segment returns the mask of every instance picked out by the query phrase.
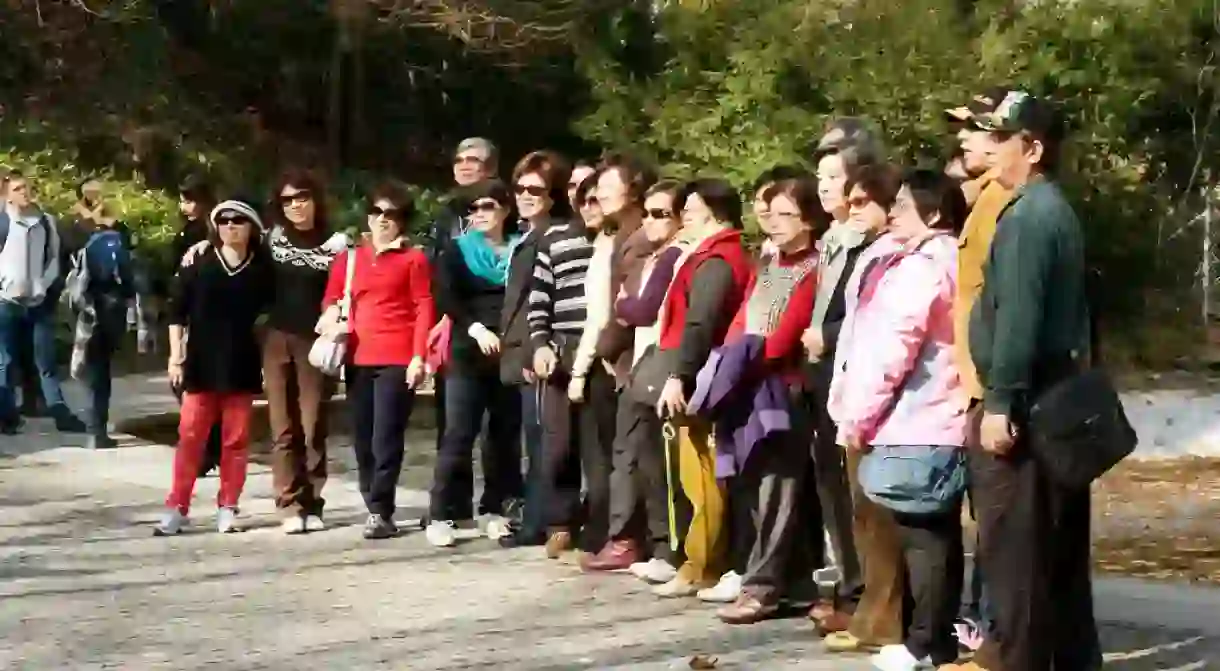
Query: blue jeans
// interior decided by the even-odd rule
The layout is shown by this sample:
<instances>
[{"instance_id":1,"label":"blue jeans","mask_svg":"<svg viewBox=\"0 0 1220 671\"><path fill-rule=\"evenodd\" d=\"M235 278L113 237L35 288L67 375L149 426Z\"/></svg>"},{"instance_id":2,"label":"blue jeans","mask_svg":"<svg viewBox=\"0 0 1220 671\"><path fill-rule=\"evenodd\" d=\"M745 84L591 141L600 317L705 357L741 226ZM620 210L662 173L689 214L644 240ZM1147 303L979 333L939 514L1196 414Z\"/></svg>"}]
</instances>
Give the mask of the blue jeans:
<instances>
[{"instance_id":1,"label":"blue jeans","mask_svg":"<svg viewBox=\"0 0 1220 671\"><path fill-rule=\"evenodd\" d=\"M15 391L11 384L11 373L20 338L27 333L32 333L34 362L39 374L41 389L48 408L63 407L65 403L56 372L55 331L56 303L48 299L44 303L31 307L0 301L0 420L16 419Z\"/></svg>"},{"instance_id":2,"label":"blue jeans","mask_svg":"<svg viewBox=\"0 0 1220 671\"><path fill-rule=\"evenodd\" d=\"M545 499L546 484L544 479L542 466L543 456L543 437L537 385L520 386L522 418L522 432L525 451L528 462L525 484L525 505L522 533L526 536L543 535L546 531L545 508Z\"/></svg>"}]
</instances>

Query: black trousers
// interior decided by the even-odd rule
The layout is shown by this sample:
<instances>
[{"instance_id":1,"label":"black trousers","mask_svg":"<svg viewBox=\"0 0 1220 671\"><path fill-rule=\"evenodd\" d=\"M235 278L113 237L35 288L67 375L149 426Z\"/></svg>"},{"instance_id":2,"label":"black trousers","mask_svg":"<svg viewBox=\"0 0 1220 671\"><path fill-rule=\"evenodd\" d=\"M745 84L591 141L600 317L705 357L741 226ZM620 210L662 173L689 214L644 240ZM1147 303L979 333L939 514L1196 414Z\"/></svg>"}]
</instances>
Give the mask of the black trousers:
<instances>
[{"instance_id":1,"label":"black trousers","mask_svg":"<svg viewBox=\"0 0 1220 671\"><path fill-rule=\"evenodd\" d=\"M671 548L669 518L669 483L666 476L665 442L662 434L663 425L654 408L633 401L625 396L620 396L617 409L616 430L612 456L610 525L608 534L615 539L634 539L652 556L668 561L676 567L682 563ZM672 467L672 481L677 491L676 454L672 454L669 461ZM682 528L682 521L676 521L678 529Z\"/></svg>"},{"instance_id":2,"label":"black trousers","mask_svg":"<svg viewBox=\"0 0 1220 671\"><path fill-rule=\"evenodd\" d=\"M587 378L584 402L576 405L580 461L584 482L584 520L580 535L580 548L587 552L598 552L609 540L611 493L612 452L615 440L618 397L613 376L606 371L599 360L595 362Z\"/></svg>"},{"instance_id":3,"label":"black trousers","mask_svg":"<svg viewBox=\"0 0 1220 671\"><path fill-rule=\"evenodd\" d=\"M407 386L405 366L347 366L348 399L353 413L354 447L359 473L359 488L369 513L391 520L395 511L396 490L404 458L405 436L416 392Z\"/></svg>"},{"instance_id":4,"label":"black trousers","mask_svg":"<svg viewBox=\"0 0 1220 671\"><path fill-rule=\"evenodd\" d=\"M481 461L484 483L478 513L502 515L506 500L522 498L524 488L521 470L521 433L522 413L520 388L502 384L496 369L484 371L466 371L450 370L444 379L446 412L445 430L436 462L431 496L430 515L431 520L459 521L472 519L474 486L473 449L483 425L484 416L488 416L488 435L482 443Z\"/></svg>"},{"instance_id":5,"label":"black trousers","mask_svg":"<svg viewBox=\"0 0 1220 671\"><path fill-rule=\"evenodd\" d=\"M544 467L543 432L541 422L539 399L539 386L532 384L514 387L519 395L522 419L522 439L527 462L527 468L525 477L524 508L521 523L521 535L532 540L544 535L546 531L546 500L548 489L544 475Z\"/></svg>"},{"instance_id":6,"label":"black trousers","mask_svg":"<svg viewBox=\"0 0 1220 671\"><path fill-rule=\"evenodd\" d=\"M126 331L127 302L121 295L99 293L90 296L96 315L94 330L85 348L85 376L91 398L87 424L91 435L101 438L107 435L112 386L111 364L115 353L121 346Z\"/></svg>"},{"instance_id":7,"label":"black trousers","mask_svg":"<svg viewBox=\"0 0 1220 671\"><path fill-rule=\"evenodd\" d=\"M915 658L929 657L938 666L955 662L958 652L953 626L960 604L964 578L964 558L960 505L948 512L934 515L894 515L899 527L911 606L905 644Z\"/></svg>"},{"instance_id":8,"label":"black trousers","mask_svg":"<svg viewBox=\"0 0 1220 671\"><path fill-rule=\"evenodd\" d=\"M809 476L814 483L821 515L812 519L809 533L822 536L827 530L840 574L837 592L840 607L850 613L863 595L864 578L853 533L853 508L851 490L848 479L845 451L836 443L837 427L827 411L827 394L830 379L816 379L814 391L804 396L813 430L811 472Z\"/></svg>"},{"instance_id":9,"label":"black trousers","mask_svg":"<svg viewBox=\"0 0 1220 671\"><path fill-rule=\"evenodd\" d=\"M980 665L994 671L1096 671L1103 663L1093 610L1091 581L1090 490L1069 490L1049 480L1020 437L1009 456L998 457L976 449L970 455L971 488L980 535L977 558L981 565L995 626L975 659Z\"/></svg>"}]
</instances>

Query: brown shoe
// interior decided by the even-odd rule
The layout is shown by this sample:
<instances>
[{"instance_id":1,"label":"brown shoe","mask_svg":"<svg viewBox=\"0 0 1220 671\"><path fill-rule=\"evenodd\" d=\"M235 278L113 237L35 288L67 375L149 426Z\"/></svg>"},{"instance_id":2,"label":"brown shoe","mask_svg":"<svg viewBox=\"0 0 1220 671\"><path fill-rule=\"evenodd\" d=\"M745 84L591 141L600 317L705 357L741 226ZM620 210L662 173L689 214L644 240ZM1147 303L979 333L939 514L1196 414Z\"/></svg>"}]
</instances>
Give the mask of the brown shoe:
<instances>
[{"instance_id":1,"label":"brown shoe","mask_svg":"<svg viewBox=\"0 0 1220 671\"><path fill-rule=\"evenodd\" d=\"M766 606L758 599L747 593L742 592L734 603L722 607L717 610L717 617L725 623L740 625L758 623L773 616L778 610L776 606Z\"/></svg>"},{"instance_id":2,"label":"brown shoe","mask_svg":"<svg viewBox=\"0 0 1220 671\"><path fill-rule=\"evenodd\" d=\"M545 544L545 551L548 559L559 559L562 554L572 549L573 546L571 533L566 530L552 530L549 535Z\"/></svg>"},{"instance_id":3,"label":"brown shoe","mask_svg":"<svg viewBox=\"0 0 1220 671\"><path fill-rule=\"evenodd\" d=\"M631 565L640 560L638 548L633 540L611 540L596 554L588 557L581 564L583 570L590 572L607 571L623 571L629 569Z\"/></svg>"},{"instance_id":4,"label":"brown shoe","mask_svg":"<svg viewBox=\"0 0 1220 671\"><path fill-rule=\"evenodd\" d=\"M821 600L809 610L808 618L815 622L819 622L823 619L827 618L835 612L835 603L831 600Z\"/></svg>"},{"instance_id":5,"label":"brown shoe","mask_svg":"<svg viewBox=\"0 0 1220 671\"><path fill-rule=\"evenodd\" d=\"M819 634L824 637L836 633L847 631L852 621L852 615L841 611L836 610L817 621L815 626Z\"/></svg>"}]
</instances>

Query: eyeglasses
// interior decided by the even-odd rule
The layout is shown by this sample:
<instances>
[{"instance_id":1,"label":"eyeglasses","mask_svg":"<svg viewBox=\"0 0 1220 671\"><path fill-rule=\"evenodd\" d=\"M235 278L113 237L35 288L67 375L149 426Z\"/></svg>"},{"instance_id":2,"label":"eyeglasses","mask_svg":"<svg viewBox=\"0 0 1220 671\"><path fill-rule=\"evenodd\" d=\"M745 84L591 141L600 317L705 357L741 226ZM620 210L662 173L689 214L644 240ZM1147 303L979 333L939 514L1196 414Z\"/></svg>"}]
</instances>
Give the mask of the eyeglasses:
<instances>
[{"instance_id":1,"label":"eyeglasses","mask_svg":"<svg viewBox=\"0 0 1220 671\"><path fill-rule=\"evenodd\" d=\"M514 188L516 194L518 195L527 194L536 197L541 197L547 195L549 189L541 186L517 184Z\"/></svg>"},{"instance_id":2,"label":"eyeglasses","mask_svg":"<svg viewBox=\"0 0 1220 671\"><path fill-rule=\"evenodd\" d=\"M464 155L466 156L456 156L453 161L454 165L476 165L480 166L484 164L485 160L477 156Z\"/></svg>"},{"instance_id":3,"label":"eyeglasses","mask_svg":"<svg viewBox=\"0 0 1220 671\"><path fill-rule=\"evenodd\" d=\"M398 218L401 214L401 210L394 208L384 208L374 205L370 205L367 209L367 214L371 217L383 216L387 218Z\"/></svg>"},{"instance_id":4,"label":"eyeglasses","mask_svg":"<svg viewBox=\"0 0 1220 671\"><path fill-rule=\"evenodd\" d=\"M308 191L303 190L288 194L284 194L279 197L279 201L282 207L294 204L298 204L302 205L312 201L312 194Z\"/></svg>"},{"instance_id":5,"label":"eyeglasses","mask_svg":"<svg viewBox=\"0 0 1220 671\"><path fill-rule=\"evenodd\" d=\"M648 209L645 212L647 217L658 220L663 219L671 219L674 215L672 211L658 208Z\"/></svg>"},{"instance_id":6,"label":"eyeglasses","mask_svg":"<svg viewBox=\"0 0 1220 671\"><path fill-rule=\"evenodd\" d=\"M470 213L483 212L493 212L500 208L500 204L495 201L482 201L480 202L472 203L468 209Z\"/></svg>"}]
</instances>

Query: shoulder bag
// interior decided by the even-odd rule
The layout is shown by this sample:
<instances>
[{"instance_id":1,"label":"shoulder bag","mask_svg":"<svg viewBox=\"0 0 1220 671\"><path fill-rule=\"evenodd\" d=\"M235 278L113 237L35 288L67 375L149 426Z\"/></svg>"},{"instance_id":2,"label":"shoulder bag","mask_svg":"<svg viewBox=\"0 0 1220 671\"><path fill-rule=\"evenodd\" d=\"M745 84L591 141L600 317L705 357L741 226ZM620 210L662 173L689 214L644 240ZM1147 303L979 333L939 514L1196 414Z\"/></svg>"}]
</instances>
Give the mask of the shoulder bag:
<instances>
[{"instance_id":1,"label":"shoulder bag","mask_svg":"<svg viewBox=\"0 0 1220 671\"><path fill-rule=\"evenodd\" d=\"M345 281L343 295L338 304L339 308L338 322L344 327L331 334L324 334L318 337L311 347L308 357L309 363L328 376L339 376L347 361L350 327L348 323L351 310L353 277L356 261L355 247L349 247L347 251Z\"/></svg>"}]
</instances>

